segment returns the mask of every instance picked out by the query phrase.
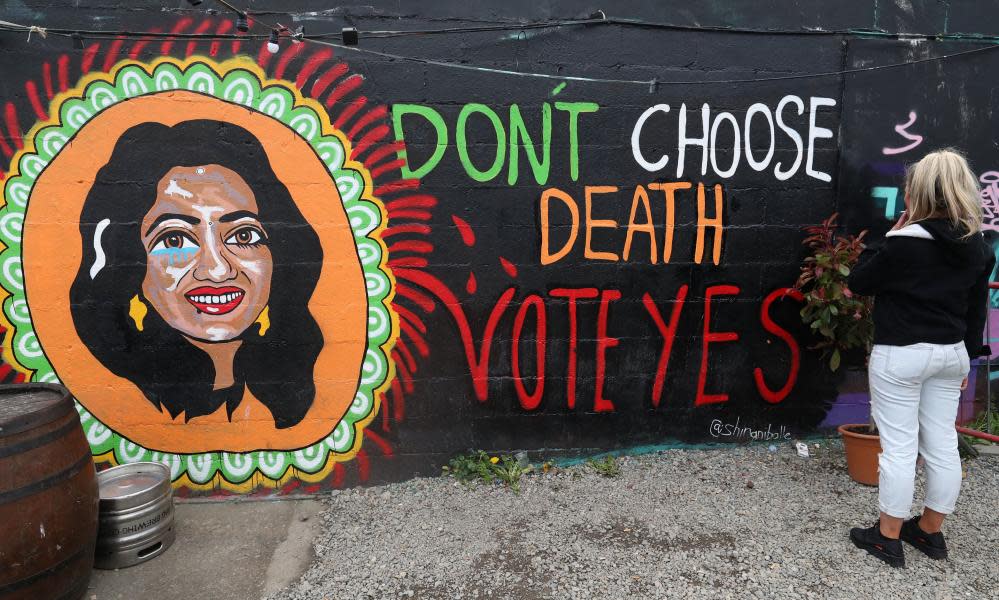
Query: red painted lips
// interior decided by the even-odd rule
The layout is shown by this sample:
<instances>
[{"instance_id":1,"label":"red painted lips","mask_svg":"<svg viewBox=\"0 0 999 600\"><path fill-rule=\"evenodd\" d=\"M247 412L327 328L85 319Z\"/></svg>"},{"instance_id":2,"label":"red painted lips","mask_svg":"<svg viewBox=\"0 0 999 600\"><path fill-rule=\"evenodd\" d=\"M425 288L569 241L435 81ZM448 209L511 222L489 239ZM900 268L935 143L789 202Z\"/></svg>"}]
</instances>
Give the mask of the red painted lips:
<instances>
[{"instance_id":1,"label":"red painted lips","mask_svg":"<svg viewBox=\"0 0 999 600\"><path fill-rule=\"evenodd\" d=\"M246 292L235 286L217 287L203 286L190 290L184 296L199 312L211 315L221 315L231 312L240 304Z\"/></svg>"}]
</instances>

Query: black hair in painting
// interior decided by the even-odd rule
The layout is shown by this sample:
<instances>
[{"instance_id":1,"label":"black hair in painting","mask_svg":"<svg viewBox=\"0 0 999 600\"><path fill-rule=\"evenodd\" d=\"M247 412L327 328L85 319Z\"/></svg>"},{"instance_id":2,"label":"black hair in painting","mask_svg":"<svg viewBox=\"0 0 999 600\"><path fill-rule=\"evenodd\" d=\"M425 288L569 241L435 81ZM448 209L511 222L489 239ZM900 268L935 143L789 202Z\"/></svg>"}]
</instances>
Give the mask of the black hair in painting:
<instances>
[{"instance_id":1,"label":"black hair in painting","mask_svg":"<svg viewBox=\"0 0 999 600\"><path fill-rule=\"evenodd\" d=\"M270 410L277 428L288 428L300 422L315 400L314 365L324 342L321 330L307 307L321 272L322 250L317 233L304 218L284 184L276 177L261 143L250 132L234 124L212 120L190 120L171 127L158 123L143 123L126 130L116 143L109 161L97 173L79 217L84 256L70 293L72 316L77 333L97 359L112 372L133 382L154 406L166 409L173 418L183 413L186 419L213 413L225 403L230 420L245 387ZM174 329L150 306L140 333L128 314L130 299L141 294L147 259L139 225L156 200L158 183L172 168L217 164L238 173L254 192L260 220L266 230L273 263L269 311L270 327L262 337L256 324L239 336L242 343L234 358L234 386L214 391L215 371L211 358ZM91 278L90 270L96 259L95 236L99 222L109 220L100 237L106 264Z\"/></svg>"}]
</instances>

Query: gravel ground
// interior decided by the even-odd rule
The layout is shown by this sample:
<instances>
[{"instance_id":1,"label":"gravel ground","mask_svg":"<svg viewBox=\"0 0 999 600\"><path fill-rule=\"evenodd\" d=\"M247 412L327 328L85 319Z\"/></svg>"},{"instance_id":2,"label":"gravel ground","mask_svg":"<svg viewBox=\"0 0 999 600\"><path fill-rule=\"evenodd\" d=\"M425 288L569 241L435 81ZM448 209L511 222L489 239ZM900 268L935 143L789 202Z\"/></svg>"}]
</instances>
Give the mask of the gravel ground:
<instances>
[{"instance_id":1,"label":"gravel ground","mask_svg":"<svg viewBox=\"0 0 999 600\"><path fill-rule=\"evenodd\" d=\"M870 524L876 517L876 490L849 480L840 442L829 440L811 444L812 457L798 458L793 445L739 447L717 450L672 450L652 455L619 459L621 474L615 478L601 477L585 464L525 478L520 495L495 485L461 485L448 478L424 478L399 484L333 493L323 516L323 532L315 541L316 560L298 583L271 597L277 599L418 598L558 599L679 598L891 598L999 598L999 458L985 457L965 463L966 475L958 510L945 525L951 559L937 562L906 546L907 569L892 569L852 546L846 537L850 526ZM923 489L917 484L917 503Z\"/></svg>"}]
</instances>

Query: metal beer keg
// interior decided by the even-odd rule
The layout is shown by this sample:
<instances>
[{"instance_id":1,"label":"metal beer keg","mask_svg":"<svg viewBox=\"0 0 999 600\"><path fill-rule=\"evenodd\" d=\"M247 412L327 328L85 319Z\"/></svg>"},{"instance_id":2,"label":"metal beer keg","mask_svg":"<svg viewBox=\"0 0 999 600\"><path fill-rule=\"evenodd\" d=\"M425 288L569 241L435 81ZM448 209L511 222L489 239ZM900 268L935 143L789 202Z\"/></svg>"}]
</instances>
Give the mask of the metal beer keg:
<instances>
[{"instance_id":1,"label":"metal beer keg","mask_svg":"<svg viewBox=\"0 0 999 600\"><path fill-rule=\"evenodd\" d=\"M100 496L100 508L95 567L105 569L125 568L152 559L167 550L175 539L173 500L169 469L162 464L149 462L139 462L114 467L98 473Z\"/></svg>"}]
</instances>

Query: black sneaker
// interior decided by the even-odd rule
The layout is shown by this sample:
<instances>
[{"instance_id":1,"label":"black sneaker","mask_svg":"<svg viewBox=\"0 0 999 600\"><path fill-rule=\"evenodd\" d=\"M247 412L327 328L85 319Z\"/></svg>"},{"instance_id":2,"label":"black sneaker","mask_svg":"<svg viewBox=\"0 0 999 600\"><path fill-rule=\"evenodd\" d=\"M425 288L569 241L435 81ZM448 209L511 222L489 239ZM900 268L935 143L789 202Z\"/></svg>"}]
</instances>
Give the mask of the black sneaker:
<instances>
[{"instance_id":1,"label":"black sneaker","mask_svg":"<svg viewBox=\"0 0 999 600\"><path fill-rule=\"evenodd\" d=\"M901 540L888 538L881 534L879 522L875 522L871 528L854 528L850 530L850 538L854 545L864 550L893 567L898 568L906 566Z\"/></svg>"},{"instance_id":2,"label":"black sneaker","mask_svg":"<svg viewBox=\"0 0 999 600\"><path fill-rule=\"evenodd\" d=\"M928 556L929 558L938 560L947 558L948 553L943 534L941 532L929 533L924 532L919 526L920 517L916 516L911 519L904 522L901 529L900 538Z\"/></svg>"}]
</instances>

